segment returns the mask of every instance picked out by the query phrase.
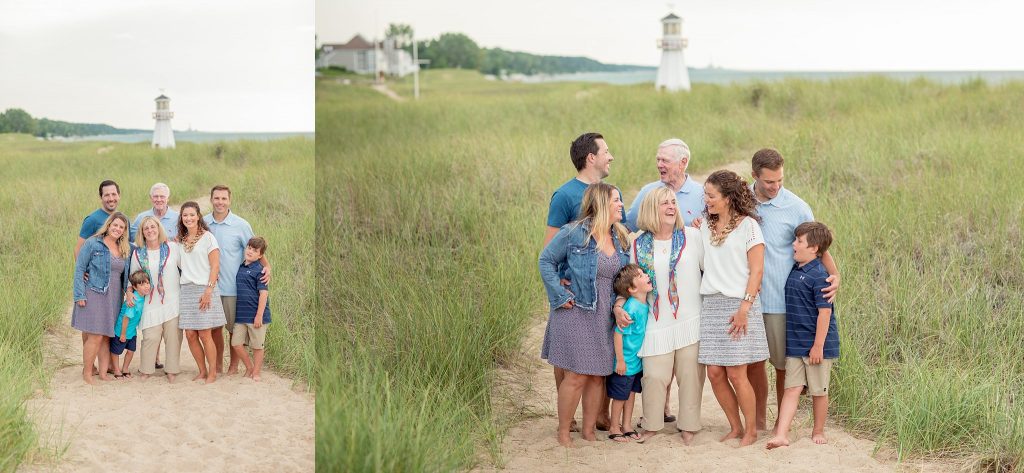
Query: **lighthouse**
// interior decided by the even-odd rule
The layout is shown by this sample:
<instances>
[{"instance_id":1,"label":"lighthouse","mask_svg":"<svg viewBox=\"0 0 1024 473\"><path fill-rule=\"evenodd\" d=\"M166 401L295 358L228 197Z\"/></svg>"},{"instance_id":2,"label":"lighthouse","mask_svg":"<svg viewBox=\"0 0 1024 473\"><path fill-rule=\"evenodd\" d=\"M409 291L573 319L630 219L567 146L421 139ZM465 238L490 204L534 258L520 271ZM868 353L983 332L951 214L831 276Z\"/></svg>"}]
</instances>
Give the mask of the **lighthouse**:
<instances>
[{"instance_id":1,"label":"lighthouse","mask_svg":"<svg viewBox=\"0 0 1024 473\"><path fill-rule=\"evenodd\" d=\"M687 68L684 59L683 49L687 47L687 39L681 36L682 19L673 13L661 19L663 27L663 37L656 43L663 52L657 74L656 85L657 90L665 90L671 92L682 90L690 91L690 82Z\"/></svg>"},{"instance_id":2,"label":"lighthouse","mask_svg":"<svg viewBox=\"0 0 1024 473\"><path fill-rule=\"evenodd\" d=\"M152 141L152 148L175 148L175 142L173 132L171 125L171 119L174 113L170 111L169 105L170 99L166 96L162 94L155 99L156 105L156 110L153 114L153 118L156 120Z\"/></svg>"}]
</instances>

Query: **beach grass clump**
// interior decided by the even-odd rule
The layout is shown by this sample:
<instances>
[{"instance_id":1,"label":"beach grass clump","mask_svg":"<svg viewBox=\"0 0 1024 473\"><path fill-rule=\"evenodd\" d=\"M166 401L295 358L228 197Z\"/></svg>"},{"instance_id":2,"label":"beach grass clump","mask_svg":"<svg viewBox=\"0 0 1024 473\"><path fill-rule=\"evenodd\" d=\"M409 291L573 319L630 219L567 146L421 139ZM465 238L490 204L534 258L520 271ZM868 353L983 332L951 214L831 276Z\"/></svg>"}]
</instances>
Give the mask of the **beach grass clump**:
<instances>
[{"instance_id":1,"label":"beach grass clump","mask_svg":"<svg viewBox=\"0 0 1024 473\"><path fill-rule=\"evenodd\" d=\"M273 268L272 295L274 326L268 333L268 359L275 369L300 378L303 385L310 380L315 360L312 340L313 318L313 215L313 141L302 138L265 142L179 143L176 150L152 150L147 143L65 142L41 141L25 135L0 135L0 188L0 242L0 290L5 296L0 308L0 446L0 471L12 470L28 457L45 456L23 403L37 389L46 390L53 371L44 362L46 328L69 324L74 248L83 217L99 207L98 184L105 179L115 179L122 189L119 209L131 218L151 206L147 195L152 184L162 181L170 186L172 206L208 195L211 187L221 182L232 187L232 210L249 220L257 234L265 235L271 246L268 254Z\"/></svg>"}]
</instances>

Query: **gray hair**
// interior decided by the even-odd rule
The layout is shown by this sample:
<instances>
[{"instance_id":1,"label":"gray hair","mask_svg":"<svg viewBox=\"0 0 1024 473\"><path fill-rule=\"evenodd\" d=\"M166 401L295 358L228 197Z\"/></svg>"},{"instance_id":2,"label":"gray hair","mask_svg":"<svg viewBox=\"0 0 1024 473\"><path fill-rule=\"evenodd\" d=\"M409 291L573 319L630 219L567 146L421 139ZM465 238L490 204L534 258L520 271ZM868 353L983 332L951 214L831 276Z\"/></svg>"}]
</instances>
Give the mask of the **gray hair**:
<instances>
[{"instance_id":1,"label":"gray hair","mask_svg":"<svg viewBox=\"0 0 1024 473\"><path fill-rule=\"evenodd\" d=\"M659 144L658 149L669 147L672 147L672 157L674 161L679 161L683 159L689 160L690 156L690 151L688 145L680 139L676 138L673 138L666 140Z\"/></svg>"},{"instance_id":2,"label":"gray hair","mask_svg":"<svg viewBox=\"0 0 1024 473\"><path fill-rule=\"evenodd\" d=\"M154 192L161 189L166 191L168 195L168 199L170 195L170 190L168 186L165 183L159 182L152 186L149 192L149 195L152 196Z\"/></svg>"}]
</instances>

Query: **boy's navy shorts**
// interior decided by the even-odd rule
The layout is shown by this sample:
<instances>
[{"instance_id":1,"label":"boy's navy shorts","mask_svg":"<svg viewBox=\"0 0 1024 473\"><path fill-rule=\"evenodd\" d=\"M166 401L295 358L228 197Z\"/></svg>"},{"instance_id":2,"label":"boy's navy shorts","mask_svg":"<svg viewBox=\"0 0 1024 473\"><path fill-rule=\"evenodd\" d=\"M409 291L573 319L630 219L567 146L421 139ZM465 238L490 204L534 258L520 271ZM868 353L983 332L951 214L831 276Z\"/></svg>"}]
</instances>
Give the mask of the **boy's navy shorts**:
<instances>
[{"instance_id":1,"label":"boy's navy shorts","mask_svg":"<svg viewBox=\"0 0 1024 473\"><path fill-rule=\"evenodd\" d=\"M110 352L115 355L121 355L125 349L132 352L136 352L136 342L137 336L126 340L124 343L120 341L119 337L110 337Z\"/></svg>"},{"instance_id":2,"label":"boy's navy shorts","mask_svg":"<svg viewBox=\"0 0 1024 473\"><path fill-rule=\"evenodd\" d=\"M637 393L642 393L642 387L641 382L643 375L642 371L632 375L620 375L613 373L606 378L606 388L608 396L613 399L623 401L628 399L631 391Z\"/></svg>"}]
</instances>

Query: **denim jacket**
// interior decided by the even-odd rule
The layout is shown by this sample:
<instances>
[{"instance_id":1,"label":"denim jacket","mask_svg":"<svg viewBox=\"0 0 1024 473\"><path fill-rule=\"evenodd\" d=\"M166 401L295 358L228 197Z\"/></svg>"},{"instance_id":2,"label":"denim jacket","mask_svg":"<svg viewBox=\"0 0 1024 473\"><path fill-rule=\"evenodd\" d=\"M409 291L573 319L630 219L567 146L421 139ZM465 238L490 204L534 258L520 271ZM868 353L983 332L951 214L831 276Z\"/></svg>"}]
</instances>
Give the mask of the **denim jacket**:
<instances>
[{"instance_id":1,"label":"denim jacket","mask_svg":"<svg viewBox=\"0 0 1024 473\"><path fill-rule=\"evenodd\" d=\"M588 224L572 222L563 226L541 253L539 260L539 268L552 311L570 300L574 300L575 305L583 309L592 311L596 309L596 285L598 252L595 240L588 236L590 230ZM620 246L617 237L613 231L612 238L613 244L622 266L629 262L629 253ZM568 289L560 283L559 266L568 266L565 275L571 282Z\"/></svg>"},{"instance_id":2,"label":"denim jacket","mask_svg":"<svg viewBox=\"0 0 1024 473\"><path fill-rule=\"evenodd\" d=\"M99 235L87 239L81 248L76 263L75 272L73 281L74 295L74 302L86 300L86 288L106 295L110 276L111 258L110 251ZM117 289L122 293L128 285L130 254L125 259L126 265L121 278L121 287ZM88 281L83 281L83 276L87 271L90 277ZM130 251L134 253L134 245Z\"/></svg>"}]
</instances>

